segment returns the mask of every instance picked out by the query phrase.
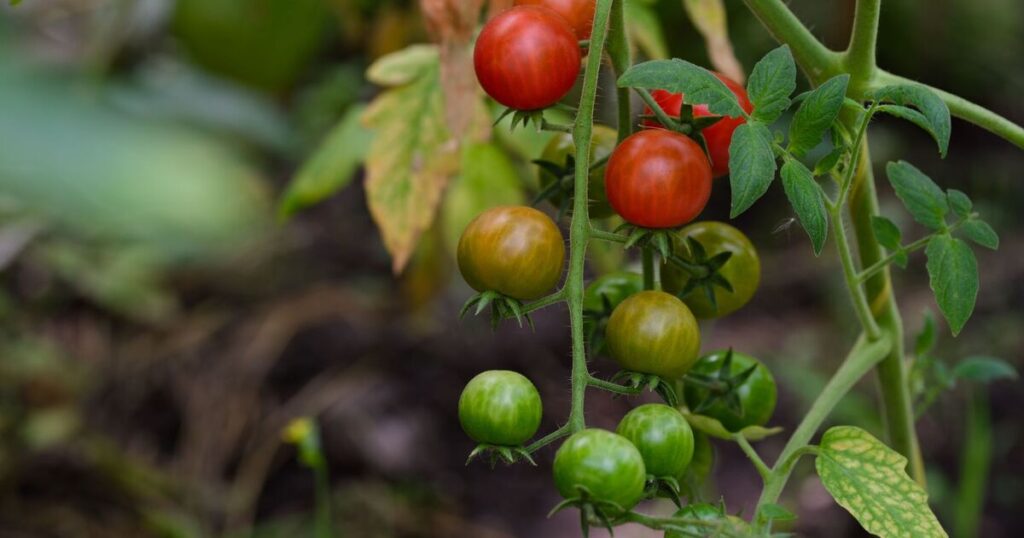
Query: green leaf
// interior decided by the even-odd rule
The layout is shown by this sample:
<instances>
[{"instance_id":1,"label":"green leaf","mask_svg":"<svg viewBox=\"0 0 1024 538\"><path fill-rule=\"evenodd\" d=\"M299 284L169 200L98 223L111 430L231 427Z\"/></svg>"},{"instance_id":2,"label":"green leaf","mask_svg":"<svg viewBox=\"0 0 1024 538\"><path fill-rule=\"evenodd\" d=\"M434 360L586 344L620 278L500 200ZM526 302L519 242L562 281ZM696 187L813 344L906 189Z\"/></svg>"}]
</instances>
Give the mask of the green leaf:
<instances>
[{"instance_id":1,"label":"green leaf","mask_svg":"<svg viewBox=\"0 0 1024 538\"><path fill-rule=\"evenodd\" d=\"M937 338L936 324L934 316L931 310L926 310L923 320L923 325L921 330L917 335L915 339L915 357L919 358L931 352L934 348Z\"/></svg>"},{"instance_id":2,"label":"green leaf","mask_svg":"<svg viewBox=\"0 0 1024 538\"><path fill-rule=\"evenodd\" d=\"M845 147L835 147L834 149L819 160L816 164L813 173L814 176L820 176L828 174L835 168L846 151Z\"/></svg>"},{"instance_id":3,"label":"green leaf","mask_svg":"<svg viewBox=\"0 0 1024 538\"><path fill-rule=\"evenodd\" d=\"M789 130L789 150L797 156L801 156L821 142L826 132L833 123L842 107L850 77L845 74L833 77L811 92L803 101L795 114Z\"/></svg>"},{"instance_id":4,"label":"green leaf","mask_svg":"<svg viewBox=\"0 0 1024 538\"><path fill-rule=\"evenodd\" d=\"M936 93L920 85L906 84L881 88L870 93L869 97L878 101L894 103L901 106L882 105L879 110L914 123L929 133L937 142L941 156L945 157L948 147L951 130L951 122L949 108ZM917 110L907 108L908 105L916 108Z\"/></svg>"},{"instance_id":5,"label":"green leaf","mask_svg":"<svg viewBox=\"0 0 1024 538\"><path fill-rule=\"evenodd\" d=\"M734 132L730 147L730 182L732 197L730 216L734 218L744 212L766 192L775 176L777 165L770 141L771 133L764 125L757 122L749 122L739 126Z\"/></svg>"},{"instance_id":6,"label":"green leaf","mask_svg":"<svg viewBox=\"0 0 1024 538\"><path fill-rule=\"evenodd\" d=\"M733 440L734 434L725 428L717 419L703 415L690 413L688 410L681 410L681 412L693 428L712 437L727 440ZM749 441L757 441L778 433L782 432L784 428L778 427L748 426L737 432Z\"/></svg>"},{"instance_id":7,"label":"green leaf","mask_svg":"<svg viewBox=\"0 0 1024 538\"><path fill-rule=\"evenodd\" d=\"M981 220L973 219L964 223L960 228L961 233L970 240L982 246L992 250L997 250L999 245L999 237L989 224Z\"/></svg>"},{"instance_id":8,"label":"green leaf","mask_svg":"<svg viewBox=\"0 0 1024 538\"><path fill-rule=\"evenodd\" d=\"M792 54L788 45L784 45L766 54L754 67L748 82L747 89L749 97L754 106L753 118L766 124L774 122L783 112L789 108L791 102L789 97L796 88L796 67Z\"/></svg>"},{"instance_id":9,"label":"green leaf","mask_svg":"<svg viewBox=\"0 0 1024 538\"><path fill-rule=\"evenodd\" d=\"M885 248L891 250L899 250L901 247L901 232L897 226L889 219L881 216L873 216L871 222L876 240Z\"/></svg>"},{"instance_id":10,"label":"green leaf","mask_svg":"<svg viewBox=\"0 0 1024 538\"><path fill-rule=\"evenodd\" d=\"M645 55L652 59L667 59L670 55L660 20L651 5L634 1L625 3L625 18L628 29L628 35Z\"/></svg>"},{"instance_id":11,"label":"green leaf","mask_svg":"<svg viewBox=\"0 0 1024 538\"><path fill-rule=\"evenodd\" d=\"M912 165L904 161L889 162L887 166L887 175L897 195L916 221L929 228L935 230L945 228L945 217L950 210L944 193L929 177Z\"/></svg>"},{"instance_id":12,"label":"green leaf","mask_svg":"<svg viewBox=\"0 0 1024 538\"><path fill-rule=\"evenodd\" d=\"M814 179L810 171L800 162L794 159L788 159L784 164L781 170L782 183L786 194L802 225L809 235L816 256L820 254L826 241L828 228L828 218L823 191Z\"/></svg>"},{"instance_id":13,"label":"green leaf","mask_svg":"<svg viewBox=\"0 0 1024 538\"><path fill-rule=\"evenodd\" d=\"M760 514L764 516L767 519L775 521L789 521L797 519L796 515L784 507L778 504L765 504L760 507Z\"/></svg>"},{"instance_id":14,"label":"green leaf","mask_svg":"<svg viewBox=\"0 0 1024 538\"><path fill-rule=\"evenodd\" d=\"M979 285L977 262L973 253L966 243L947 234L936 236L930 240L926 249L927 260L927 269L930 279L930 284L940 309L947 320L954 336L959 333L969 318L974 308Z\"/></svg>"},{"instance_id":15,"label":"green leaf","mask_svg":"<svg viewBox=\"0 0 1024 538\"><path fill-rule=\"evenodd\" d=\"M322 201L348 185L353 178L358 167L368 152L372 136L360 123L365 107L361 105L353 105L327 135L322 143L303 164L284 192L279 207L279 215L283 218L287 218L299 210Z\"/></svg>"},{"instance_id":16,"label":"green leaf","mask_svg":"<svg viewBox=\"0 0 1024 538\"><path fill-rule=\"evenodd\" d=\"M618 80L618 87L641 88L651 90L662 89L675 93L684 93L688 103L706 103L710 111L716 114L742 118L745 114L731 90L711 72L704 68L680 59L670 60L654 60L635 65L622 74Z\"/></svg>"},{"instance_id":17,"label":"green leaf","mask_svg":"<svg viewBox=\"0 0 1024 538\"><path fill-rule=\"evenodd\" d=\"M815 466L822 483L836 501L859 521L864 529L874 535L888 537L902 536L919 538L948 536L929 507L926 492L905 473L907 459L861 429L849 426L838 426L830 429L823 435Z\"/></svg>"},{"instance_id":18,"label":"green leaf","mask_svg":"<svg viewBox=\"0 0 1024 538\"><path fill-rule=\"evenodd\" d=\"M429 73L437 68L438 62L438 48L433 45L413 45L406 48L384 56L375 61L367 70L366 76L369 81L380 86L399 86L407 84Z\"/></svg>"},{"instance_id":19,"label":"green leaf","mask_svg":"<svg viewBox=\"0 0 1024 538\"><path fill-rule=\"evenodd\" d=\"M967 218L970 214L973 204L969 197L964 193L955 189L948 189L946 194L949 207L953 210L954 214L962 218Z\"/></svg>"},{"instance_id":20,"label":"green leaf","mask_svg":"<svg viewBox=\"0 0 1024 538\"><path fill-rule=\"evenodd\" d=\"M973 356L964 359L955 366L952 373L954 378L981 383L988 383L999 380L1008 379L1018 379L1018 373L1014 367L1002 359L984 356Z\"/></svg>"}]
</instances>

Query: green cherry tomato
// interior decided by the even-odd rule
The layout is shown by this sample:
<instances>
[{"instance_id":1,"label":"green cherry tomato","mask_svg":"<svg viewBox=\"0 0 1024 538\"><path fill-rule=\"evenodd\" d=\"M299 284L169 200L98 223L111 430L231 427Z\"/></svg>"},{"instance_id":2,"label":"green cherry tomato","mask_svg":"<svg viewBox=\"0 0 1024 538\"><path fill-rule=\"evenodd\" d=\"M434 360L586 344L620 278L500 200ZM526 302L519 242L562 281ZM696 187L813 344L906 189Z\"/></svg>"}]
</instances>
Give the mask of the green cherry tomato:
<instances>
[{"instance_id":1,"label":"green cherry tomato","mask_svg":"<svg viewBox=\"0 0 1024 538\"><path fill-rule=\"evenodd\" d=\"M718 521L726 518L720 506L714 505L707 503L694 503L683 507L674 514L673 517L712 522ZM712 527L693 524L691 525L684 525L681 529L665 532L665 538L689 538L699 536L717 536Z\"/></svg>"},{"instance_id":2,"label":"green cherry tomato","mask_svg":"<svg viewBox=\"0 0 1024 538\"><path fill-rule=\"evenodd\" d=\"M657 375L667 379L677 379L687 372L697 358L700 347L700 334L696 319L685 304L673 295L658 291L642 291L631 296L618 305L609 319L605 335L608 348L612 357L626 370Z\"/></svg>"},{"instance_id":3,"label":"green cherry tomato","mask_svg":"<svg viewBox=\"0 0 1024 538\"><path fill-rule=\"evenodd\" d=\"M556 224L545 214L533 208L521 206L499 206L486 211L475 218L464 230L457 248L457 260L461 274L470 286L480 292L492 290L518 300L530 300L540 298L555 286L561 277L565 253L564 239Z\"/></svg>"},{"instance_id":4,"label":"green cherry tomato","mask_svg":"<svg viewBox=\"0 0 1024 538\"><path fill-rule=\"evenodd\" d=\"M570 436L556 452L553 467L554 480L560 494L567 499L580 497L580 488L584 488L593 502L613 502L623 510L630 510L643 496L647 475L641 453L628 439L611 432L598 429L585 429Z\"/></svg>"},{"instance_id":5,"label":"green cherry tomato","mask_svg":"<svg viewBox=\"0 0 1024 538\"><path fill-rule=\"evenodd\" d=\"M720 287L714 287L717 310L712 305L703 288L698 287L685 297L684 301L698 318L704 319L725 316L744 306L752 297L759 286L761 273L760 261L756 249L748 238L739 230L723 222L705 221L686 226L673 236L673 249L685 259L693 259L692 254L685 238L690 237L699 241L709 258L724 252L731 252L732 256L720 269L719 274L727 279L733 288L732 292ZM662 264L661 275L663 289L671 293L678 293L684 289L690 275L673 264Z\"/></svg>"},{"instance_id":6,"label":"green cherry tomato","mask_svg":"<svg viewBox=\"0 0 1024 538\"><path fill-rule=\"evenodd\" d=\"M592 218L607 218L615 213L607 201L604 178L605 165L590 170L588 184L589 213ZM568 157L575 155L575 146L571 133L559 133L552 137L542 153L541 160L548 161L560 167L566 166ZM617 141L617 131L609 127L601 125L594 125L591 143L591 162L607 158L615 148ZM561 178L556 178L554 174L540 167L538 175L539 182L542 190ZM563 200L563 196L559 193L551 197L552 204L559 207Z\"/></svg>"},{"instance_id":7,"label":"green cherry tomato","mask_svg":"<svg viewBox=\"0 0 1024 538\"><path fill-rule=\"evenodd\" d=\"M622 418L615 432L629 440L635 445L642 455L647 473L656 477L680 478L690 462L694 452L694 437L693 432L687 421L677 409L663 404L646 404L633 409Z\"/></svg>"},{"instance_id":8,"label":"green cherry tomato","mask_svg":"<svg viewBox=\"0 0 1024 538\"><path fill-rule=\"evenodd\" d=\"M751 356L733 351L729 375L736 376L750 368L755 367L751 375L735 389L740 402L740 412L736 412L728 406L725 398L720 398L699 412L704 415L717 419L730 431L735 432L752 425L764 425L770 418L775 408L777 396L776 383L770 371L759 361ZM714 377L718 375L728 351L723 350L713 352L699 359L690 372ZM704 400L712 396L709 390L688 382L684 388L684 395L688 408L696 411Z\"/></svg>"},{"instance_id":9,"label":"green cherry tomato","mask_svg":"<svg viewBox=\"0 0 1024 538\"><path fill-rule=\"evenodd\" d=\"M531 381L519 373L505 370L490 370L477 375L466 385L459 399L459 418L463 429L472 439L480 443L505 446L520 446L534 435L539 427L542 413L542 403L539 393Z\"/></svg>"},{"instance_id":10,"label":"green cherry tomato","mask_svg":"<svg viewBox=\"0 0 1024 538\"><path fill-rule=\"evenodd\" d=\"M627 298L643 289L643 276L638 273L623 271L615 271L601 276L591 282L586 288L584 292L583 306L584 310L600 311L605 307L605 297L608 303L613 309Z\"/></svg>"}]
</instances>

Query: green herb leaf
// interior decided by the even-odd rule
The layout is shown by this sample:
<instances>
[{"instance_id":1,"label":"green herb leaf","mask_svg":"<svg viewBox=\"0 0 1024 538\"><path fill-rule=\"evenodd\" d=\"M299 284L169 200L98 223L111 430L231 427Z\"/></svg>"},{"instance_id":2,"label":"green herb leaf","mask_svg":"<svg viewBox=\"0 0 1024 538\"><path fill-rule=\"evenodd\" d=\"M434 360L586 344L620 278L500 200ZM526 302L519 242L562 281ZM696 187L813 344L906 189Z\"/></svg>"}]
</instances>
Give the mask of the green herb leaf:
<instances>
[{"instance_id":1,"label":"green herb leaf","mask_svg":"<svg viewBox=\"0 0 1024 538\"><path fill-rule=\"evenodd\" d=\"M878 110L912 122L931 134L938 144L940 155L944 158L947 152L951 130L951 122L949 109L936 93L920 85L906 84L885 87L871 92L869 97L882 102L890 102L900 106L882 105ZM907 108L908 105L916 108L917 110Z\"/></svg>"},{"instance_id":2,"label":"green herb leaf","mask_svg":"<svg viewBox=\"0 0 1024 538\"><path fill-rule=\"evenodd\" d=\"M873 231L876 239L882 246L896 254L893 262L901 268L906 268L908 261L908 256L901 244L901 233L898 227L890 220L884 217L878 216L873 216L871 222Z\"/></svg>"},{"instance_id":3,"label":"green herb leaf","mask_svg":"<svg viewBox=\"0 0 1024 538\"><path fill-rule=\"evenodd\" d=\"M936 324L934 316L931 310L926 310L923 320L923 325L921 330L917 335L915 339L915 357L919 358L929 353L933 350L937 339L936 332Z\"/></svg>"},{"instance_id":4,"label":"green herb leaf","mask_svg":"<svg viewBox=\"0 0 1024 538\"><path fill-rule=\"evenodd\" d=\"M826 175L836 168L840 160L847 150L843 147L835 147L832 151L820 159L816 164L814 168L813 175L818 176Z\"/></svg>"},{"instance_id":5,"label":"green herb leaf","mask_svg":"<svg viewBox=\"0 0 1024 538\"><path fill-rule=\"evenodd\" d=\"M815 466L822 483L836 501L859 521L865 531L878 536L948 537L927 503L927 493L905 473L907 459L891 449L865 431L851 426L838 426L830 429L823 435Z\"/></svg>"},{"instance_id":6,"label":"green herb leaf","mask_svg":"<svg viewBox=\"0 0 1024 538\"><path fill-rule=\"evenodd\" d=\"M930 284L940 309L947 320L954 335L959 333L969 318L974 308L979 285L977 262L973 253L966 243L947 234L936 236L930 240L926 249L927 260L927 269L930 279Z\"/></svg>"},{"instance_id":7,"label":"green herb leaf","mask_svg":"<svg viewBox=\"0 0 1024 538\"><path fill-rule=\"evenodd\" d=\"M800 162L794 159L788 159L784 164L781 170L782 183L786 194L802 225L809 235L816 256L820 254L826 241L828 228L828 216L825 204L823 191L814 179L810 171Z\"/></svg>"},{"instance_id":8,"label":"green herb leaf","mask_svg":"<svg viewBox=\"0 0 1024 538\"><path fill-rule=\"evenodd\" d=\"M958 190L953 189L949 189L946 194L949 207L953 210L954 214L962 218L967 218L970 214L973 204L969 197L964 193Z\"/></svg>"},{"instance_id":9,"label":"green herb leaf","mask_svg":"<svg viewBox=\"0 0 1024 538\"><path fill-rule=\"evenodd\" d=\"M367 155L373 135L361 125L360 119L365 107L361 105L353 105L330 132L326 136L322 143L302 165L284 192L279 207L279 215L283 218L289 217L301 209L315 204L327 198L347 186L352 180L359 165Z\"/></svg>"},{"instance_id":10,"label":"green herb leaf","mask_svg":"<svg viewBox=\"0 0 1024 538\"><path fill-rule=\"evenodd\" d=\"M929 228L935 230L945 228L945 217L950 210L944 193L929 177L912 165L904 161L890 162L887 166L887 175L897 195L916 221Z\"/></svg>"},{"instance_id":11,"label":"green herb leaf","mask_svg":"<svg viewBox=\"0 0 1024 538\"><path fill-rule=\"evenodd\" d=\"M953 368L953 377L980 383L988 383L999 380L1008 379L1018 379L1018 373L1014 367L1002 359L984 356L972 356L962 360Z\"/></svg>"},{"instance_id":12,"label":"green herb leaf","mask_svg":"<svg viewBox=\"0 0 1024 538\"><path fill-rule=\"evenodd\" d=\"M806 97L795 114L789 130L789 150L796 155L801 156L821 142L825 133L833 123L842 107L849 81L849 75L844 74L831 78L813 91Z\"/></svg>"},{"instance_id":13,"label":"green herb leaf","mask_svg":"<svg viewBox=\"0 0 1024 538\"><path fill-rule=\"evenodd\" d=\"M784 45L766 54L754 67L748 82L747 89L749 97L754 106L753 118L766 124L774 122L783 112L789 108L791 102L789 97L796 88L796 67L792 54L788 45Z\"/></svg>"},{"instance_id":14,"label":"green herb leaf","mask_svg":"<svg viewBox=\"0 0 1024 538\"><path fill-rule=\"evenodd\" d=\"M684 93L688 103L706 103L711 113L735 117L742 117L746 115L731 90L711 72L704 68L680 59L671 60L654 60L635 65L622 74L618 80L618 87L641 88L651 90L662 89L675 93Z\"/></svg>"},{"instance_id":15,"label":"green herb leaf","mask_svg":"<svg viewBox=\"0 0 1024 538\"><path fill-rule=\"evenodd\" d=\"M744 212L766 192L775 176L777 165L770 142L771 134L767 127L757 122L748 122L739 126L734 132L730 147L730 182L732 197L730 216L734 218Z\"/></svg>"},{"instance_id":16,"label":"green herb leaf","mask_svg":"<svg viewBox=\"0 0 1024 538\"><path fill-rule=\"evenodd\" d=\"M973 219L964 223L960 229L963 235L972 241L982 246L992 250L997 250L999 245L999 237L989 224L981 220Z\"/></svg>"}]
</instances>

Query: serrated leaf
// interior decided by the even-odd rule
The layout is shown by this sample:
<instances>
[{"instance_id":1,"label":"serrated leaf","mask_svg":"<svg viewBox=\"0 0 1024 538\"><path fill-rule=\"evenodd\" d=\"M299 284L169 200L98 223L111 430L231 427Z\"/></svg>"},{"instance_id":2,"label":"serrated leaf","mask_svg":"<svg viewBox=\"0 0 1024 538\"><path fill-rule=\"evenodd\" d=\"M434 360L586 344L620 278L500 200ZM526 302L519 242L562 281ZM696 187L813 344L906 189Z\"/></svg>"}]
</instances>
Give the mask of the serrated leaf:
<instances>
[{"instance_id":1,"label":"serrated leaf","mask_svg":"<svg viewBox=\"0 0 1024 538\"><path fill-rule=\"evenodd\" d=\"M838 426L830 429L823 435L815 465L822 483L836 501L852 515L869 533L884 537L948 537L928 505L927 493L905 473L907 459L891 449L865 431L851 426Z\"/></svg>"},{"instance_id":2,"label":"serrated leaf","mask_svg":"<svg viewBox=\"0 0 1024 538\"><path fill-rule=\"evenodd\" d=\"M829 173L836 168L840 160L847 150L841 146L835 148L819 160L816 164L813 173L814 176L821 176Z\"/></svg>"},{"instance_id":3,"label":"serrated leaf","mask_svg":"<svg viewBox=\"0 0 1024 538\"><path fill-rule=\"evenodd\" d=\"M706 103L710 112L721 115L736 117L741 117L745 114L731 90L711 72L704 68L680 59L654 60L635 65L622 74L618 80L618 87L642 88L650 90L663 89L669 92L685 94L687 102L696 103Z\"/></svg>"},{"instance_id":4,"label":"serrated leaf","mask_svg":"<svg viewBox=\"0 0 1024 538\"><path fill-rule=\"evenodd\" d=\"M843 105L850 76L845 74L833 77L811 92L803 101L794 116L789 131L789 150L797 156L801 156L821 142L826 132L836 119Z\"/></svg>"},{"instance_id":5,"label":"serrated leaf","mask_svg":"<svg viewBox=\"0 0 1024 538\"><path fill-rule=\"evenodd\" d=\"M968 217L973 207L973 203L967 195L961 191L954 189L948 189L946 194L947 196L947 202L949 206L957 216L964 218Z\"/></svg>"},{"instance_id":6,"label":"serrated leaf","mask_svg":"<svg viewBox=\"0 0 1024 538\"><path fill-rule=\"evenodd\" d=\"M966 243L947 234L932 237L926 249L927 269L930 279L930 284L939 307L950 326L953 335L958 334L972 313L974 308L979 285L977 262L973 253Z\"/></svg>"},{"instance_id":7,"label":"serrated leaf","mask_svg":"<svg viewBox=\"0 0 1024 538\"><path fill-rule=\"evenodd\" d=\"M357 169L369 150L372 134L363 127L360 121L365 108L361 105L353 105L326 136L321 144L303 164L284 192L279 207L279 215L285 218L304 208L315 204L327 198L347 186L353 178Z\"/></svg>"},{"instance_id":8,"label":"serrated leaf","mask_svg":"<svg viewBox=\"0 0 1024 538\"><path fill-rule=\"evenodd\" d=\"M1012 365L1002 359L984 356L972 356L962 360L953 368L952 375L955 379L961 379L981 383L987 383L1004 379L1018 379L1018 373Z\"/></svg>"},{"instance_id":9,"label":"serrated leaf","mask_svg":"<svg viewBox=\"0 0 1024 538\"><path fill-rule=\"evenodd\" d=\"M944 193L929 177L912 165L904 161L889 162L886 169L888 177L898 197L917 222L933 230L937 230L945 227L945 218L949 211L948 204Z\"/></svg>"},{"instance_id":10,"label":"serrated leaf","mask_svg":"<svg viewBox=\"0 0 1024 538\"><path fill-rule=\"evenodd\" d=\"M635 1L625 3L625 18L629 37L646 56L652 59L664 59L670 56L661 23L652 6Z\"/></svg>"},{"instance_id":11,"label":"serrated leaf","mask_svg":"<svg viewBox=\"0 0 1024 538\"><path fill-rule=\"evenodd\" d=\"M786 194L798 218L811 240L815 255L820 255L826 240L828 229L828 215L825 204L824 194L808 169L800 162L794 159L789 159L784 164L781 170L782 183Z\"/></svg>"},{"instance_id":12,"label":"serrated leaf","mask_svg":"<svg viewBox=\"0 0 1024 538\"><path fill-rule=\"evenodd\" d=\"M775 155L769 142L771 134L765 125L755 122L749 122L740 125L734 132L730 147L730 183L732 194L730 217L734 218L744 212L766 192L774 179L777 165Z\"/></svg>"},{"instance_id":13,"label":"serrated leaf","mask_svg":"<svg viewBox=\"0 0 1024 538\"><path fill-rule=\"evenodd\" d=\"M981 220L972 219L964 223L960 228L961 233L970 240L982 246L992 250L997 250L999 246L999 239L998 234L993 230L989 224Z\"/></svg>"},{"instance_id":14,"label":"serrated leaf","mask_svg":"<svg viewBox=\"0 0 1024 538\"><path fill-rule=\"evenodd\" d=\"M445 119L442 90L439 81L439 65L435 53L433 64L428 68L418 67L415 71L420 74L404 85L389 89L378 96L368 107L363 116L363 123L374 132L374 137L366 162L366 193L369 208L393 261L393 269L397 274L404 268L424 231L432 224L441 195L459 165L458 143L451 142ZM392 57L412 54L407 49L384 57L370 68L371 73L382 61L385 65L394 62ZM408 80L397 75L386 80ZM389 70L392 75L398 72Z\"/></svg>"},{"instance_id":15,"label":"serrated leaf","mask_svg":"<svg viewBox=\"0 0 1024 538\"><path fill-rule=\"evenodd\" d=\"M708 416L692 413L682 408L680 411L684 416L693 428L712 437L727 440L732 440L735 434L729 431L716 419ZM778 427L748 426L737 432L749 441L757 441L778 433L782 432L784 428Z\"/></svg>"},{"instance_id":16,"label":"serrated leaf","mask_svg":"<svg viewBox=\"0 0 1024 538\"><path fill-rule=\"evenodd\" d=\"M764 516L767 519L777 521L790 521L796 519L796 515L784 507L778 504L765 504L760 507L760 514Z\"/></svg>"},{"instance_id":17,"label":"serrated leaf","mask_svg":"<svg viewBox=\"0 0 1024 538\"><path fill-rule=\"evenodd\" d=\"M902 237L900 229L890 219L880 216L873 216L871 220L872 229L876 239L882 246L889 250L899 250L901 246Z\"/></svg>"},{"instance_id":18,"label":"serrated leaf","mask_svg":"<svg viewBox=\"0 0 1024 538\"><path fill-rule=\"evenodd\" d=\"M931 134L938 144L940 155L944 158L947 152L951 130L950 113L948 107L937 94L929 89L919 85L905 84L881 88L870 93L869 97L878 101L894 103L901 106L882 105L878 110L912 122ZM916 108L917 110L907 108L908 105Z\"/></svg>"},{"instance_id":19,"label":"serrated leaf","mask_svg":"<svg viewBox=\"0 0 1024 538\"><path fill-rule=\"evenodd\" d=\"M783 112L789 108L791 102L789 97L796 88L796 67L792 54L788 45L784 45L766 54L754 67L748 82L747 89L749 97L754 106L753 118L757 120L769 124L775 121Z\"/></svg>"},{"instance_id":20,"label":"serrated leaf","mask_svg":"<svg viewBox=\"0 0 1024 538\"><path fill-rule=\"evenodd\" d=\"M915 357L919 358L931 352L935 345L937 338L936 324L934 316L930 310L926 310L923 319L923 325L921 330L917 335L915 339Z\"/></svg>"}]
</instances>

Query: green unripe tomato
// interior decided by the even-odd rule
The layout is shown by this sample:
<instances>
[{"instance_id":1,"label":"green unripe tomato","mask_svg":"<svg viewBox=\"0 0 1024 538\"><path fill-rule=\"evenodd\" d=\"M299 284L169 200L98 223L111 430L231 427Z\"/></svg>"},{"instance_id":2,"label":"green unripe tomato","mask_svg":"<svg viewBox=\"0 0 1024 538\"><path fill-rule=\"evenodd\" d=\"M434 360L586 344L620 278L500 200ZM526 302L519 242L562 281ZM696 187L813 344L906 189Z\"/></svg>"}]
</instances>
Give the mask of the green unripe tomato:
<instances>
[{"instance_id":1,"label":"green unripe tomato","mask_svg":"<svg viewBox=\"0 0 1024 538\"><path fill-rule=\"evenodd\" d=\"M623 271L615 271L601 276L591 282L584 291L583 308L587 310L600 311L604 309L604 300L602 296L607 298L608 303L613 309L630 296L643 290L643 277L639 273Z\"/></svg>"},{"instance_id":2,"label":"green unripe tomato","mask_svg":"<svg viewBox=\"0 0 1024 538\"><path fill-rule=\"evenodd\" d=\"M696 319L685 304L673 295L658 291L642 291L631 296L618 305L611 316L606 329L605 337L611 356L626 370L657 375L667 379L677 379L687 372L696 360L700 347L700 334Z\"/></svg>"},{"instance_id":3,"label":"green unripe tomato","mask_svg":"<svg viewBox=\"0 0 1024 538\"><path fill-rule=\"evenodd\" d=\"M539 393L531 381L519 373L505 370L490 370L477 375L466 385L459 399L459 417L463 430L474 440L480 443L505 446L520 446L534 435L539 427L542 414L542 403Z\"/></svg>"},{"instance_id":4,"label":"green unripe tomato","mask_svg":"<svg viewBox=\"0 0 1024 538\"><path fill-rule=\"evenodd\" d=\"M754 372L735 390L740 400L741 414L729 408L724 400L720 399L710 406L701 411L701 414L717 419L730 431L735 432L752 425L764 425L771 417L775 407L777 396L776 383L770 371L759 361L751 356L733 351L729 375L737 375L755 365ZM718 372L728 351L722 350L713 352L701 358L692 369L694 373L713 375ZM692 410L697 408L710 394L708 389L689 383L684 385L684 397L688 407Z\"/></svg>"},{"instance_id":5,"label":"green unripe tomato","mask_svg":"<svg viewBox=\"0 0 1024 538\"><path fill-rule=\"evenodd\" d=\"M564 239L557 225L545 214L533 208L522 206L499 206L481 213L464 229L457 248L457 260L460 271L467 283L479 292L491 290L519 300L530 300L540 298L555 286L561 277L565 255Z\"/></svg>"},{"instance_id":6,"label":"green unripe tomato","mask_svg":"<svg viewBox=\"0 0 1024 538\"><path fill-rule=\"evenodd\" d=\"M622 418L615 432L631 441L641 453L647 473L656 477L670 477L676 479L681 477L691 460L694 452L694 437L693 432L687 421L677 409L663 404L646 404L633 409Z\"/></svg>"},{"instance_id":7,"label":"green unripe tomato","mask_svg":"<svg viewBox=\"0 0 1024 538\"><path fill-rule=\"evenodd\" d=\"M592 218L607 218L615 213L609 204L606 196L604 178L605 166L599 166L589 172L588 187L589 213ZM542 152L541 160L551 162L559 166L566 166L569 155L575 155L575 146L571 133L559 133L552 137ZM609 156L616 146L617 140L617 131L609 127L601 125L595 125L592 132L591 149L591 162L595 162ZM559 179L547 170L540 168L538 175L539 182L542 189L547 187ZM557 207L562 203L563 197L559 193L549 200Z\"/></svg>"},{"instance_id":8,"label":"green unripe tomato","mask_svg":"<svg viewBox=\"0 0 1024 538\"><path fill-rule=\"evenodd\" d=\"M751 241L739 230L723 222L703 221L686 226L673 236L673 250L685 259L692 259L690 248L685 239L690 236L700 242L709 258L724 252L731 252L733 256L719 269L719 274L728 280L733 289L732 293L721 287L714 287L717 311L702 288L697 288L683 299L696 317L703 319L722 317L736 311L750 301L759 286L761 271L759 256ZM665 291L675 294L683 290L691 276L675 265L663 263L661 267L662 286Z\"/></svg>"},{"instance_id":9,"label":"green unripe tomato","mask_svg":"<svg viewBox=\"0 0 1024 538\"><path fill-rule=\"evenodd\" d=\"M585 429L574 434L565 441L556 453L553 468L554 480L560 494L567 499L580 497L579 488L585 488L592 501L616 503L622 510L630 510L643 496L647 473L644 466L643 458L638 450L628 439L608 431L597 429Z\"/></svg>"}]
</instances>

